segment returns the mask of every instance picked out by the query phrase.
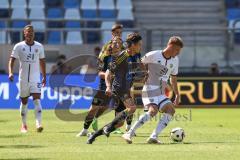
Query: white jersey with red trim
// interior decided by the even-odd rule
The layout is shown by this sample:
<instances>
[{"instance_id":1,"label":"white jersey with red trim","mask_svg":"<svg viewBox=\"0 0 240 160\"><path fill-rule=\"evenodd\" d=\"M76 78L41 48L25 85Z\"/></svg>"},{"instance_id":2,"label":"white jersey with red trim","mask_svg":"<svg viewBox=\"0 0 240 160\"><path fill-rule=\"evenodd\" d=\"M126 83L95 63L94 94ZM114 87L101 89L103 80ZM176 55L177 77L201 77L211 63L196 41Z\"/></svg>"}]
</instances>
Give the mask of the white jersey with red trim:
<instances>
[{"instance_id":1,"label":"white jersey with red trim","mask_svg":"<svg viewBox=\"0 0 240 160\"><path fill-rule=\"evenodd\" d=\"M44 49L42 45L38 42L34 41L34 44L32 45L27 45L25 41L23 41L18 43L14 46L14 47L11 54L11 57L13 57L17 59L19 59L20 66L19 67L19 80L22 82L34 82L39 83L40 81L40 66L39 59L41 59L45 58Z\"/></svg>"},{"instance_id":2,"label":"white jersey with red trim","mask_svg":"<svg viewBox=\"0 0 240 160\"><path fill-rule=\"evenodd\" d=\"M142 63L146 64L148 68L148 78L144 85L143 90L143 91L147 91L148 93L148 96L155 97L153 96L161 95L165 93L165 89L167 85L168 80L171 74L172 75L176 75L178 74L178 70L179 62L177 55L176 57L165 58L163 54L162 50L157 50L147 53L142 59ZM148 92L151 91L151 90L154 92Z\"/></svg>"}]
</instances>

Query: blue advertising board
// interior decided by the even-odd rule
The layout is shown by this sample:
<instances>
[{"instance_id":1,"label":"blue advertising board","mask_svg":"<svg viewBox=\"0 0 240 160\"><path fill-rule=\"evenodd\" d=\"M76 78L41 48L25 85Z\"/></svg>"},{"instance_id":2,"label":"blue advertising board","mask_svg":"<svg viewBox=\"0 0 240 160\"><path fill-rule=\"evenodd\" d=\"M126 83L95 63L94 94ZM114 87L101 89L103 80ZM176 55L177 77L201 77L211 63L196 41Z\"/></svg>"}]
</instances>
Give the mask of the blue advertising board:
<instances>
[{"instance_id":1,"label":"blue advertising board","mask_svg":"<svg viewBox=\"0 0 240 160\"><path fill-rule=\"evenodd\" d=\"M47 75L47 82L46 87L42 88L41 101L43 109L54 109L58 103L60 103L66 100L71 100L71 109L87 109L90 107L94 94L98 87L99 82L99 78L95 75L88 75L88 79L83 75L79 75L69 75L65 76L59 75L54 76L50 87L49 80L52 76ZM18 75L15 75L13 82L9 82L8 75L1 74L0 77L0 109L18 109L20 104L19 93L19 88ZM28 105L30 109L34 108L32 101L30 96ZM60 78L61 82L57 82ZM64 84L60 83L64 82Z\"/></svg>"}]
</instances>

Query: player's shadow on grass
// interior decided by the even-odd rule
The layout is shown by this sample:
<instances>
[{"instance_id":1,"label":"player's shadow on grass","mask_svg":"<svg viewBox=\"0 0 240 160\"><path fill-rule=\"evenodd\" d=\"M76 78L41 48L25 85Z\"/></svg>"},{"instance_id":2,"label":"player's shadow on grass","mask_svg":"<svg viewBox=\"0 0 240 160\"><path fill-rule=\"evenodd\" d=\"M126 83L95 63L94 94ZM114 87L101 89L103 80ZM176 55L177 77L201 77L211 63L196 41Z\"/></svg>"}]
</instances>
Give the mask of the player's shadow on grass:
<instances>
[{"instance_id":1,"label":"player's shadow on grass","mask_svg":"<svg viewBox=\"0 0 240 160\"><path fill-rule=\"evenodd\" d=\"M33 148L42 148L45 146L35 145L0 145L0 150L2 148L6 148L19 149Z\"/></svg>"},{"instance_id":2,"label":"player's shadow on grass","mask_svg":"<svg viewBox=\"0 0 240 160\"><path fill-rule=\"evenodd\" d=\"M8 122L8 120L0 120L0 123L4 123Z\"/></svg>"},{"instance_id":3,"label":"player's shadow on grass","mask_svg":"<svg viewBox=\"0 0 240 160\"><path fill-rule=\"evenodd\" d=\"M16 135L0 135L0 138L15 138L22 137L22 135L18 134L14 134Z\"/></svg>"}]
</instances>

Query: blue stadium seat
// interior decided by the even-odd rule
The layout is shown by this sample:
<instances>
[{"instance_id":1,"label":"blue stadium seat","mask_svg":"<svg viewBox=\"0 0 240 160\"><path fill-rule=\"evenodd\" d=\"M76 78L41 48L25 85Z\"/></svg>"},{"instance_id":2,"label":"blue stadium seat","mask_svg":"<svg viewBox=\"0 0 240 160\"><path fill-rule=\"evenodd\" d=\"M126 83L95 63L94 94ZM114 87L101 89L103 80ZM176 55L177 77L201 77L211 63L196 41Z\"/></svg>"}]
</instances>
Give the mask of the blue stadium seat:
<instances>
[{"instance_id":1,"label":"blue stadium seat","mask_svg":"<svg viewBox=\"0 0 240 160\"><path fill-rule=\"evenodd\" d=\"M2 9L1 7L0 12L0 18L9 18L10 16L9 9Z\"/></svg>"},{"instance_id":2,"label":"blue stadium seat","mask_svg":"<svg viewBox=\"0 0 240 160\"><path fill-rule=\"evenodd\" d=\"M41 19L41 20L45 19L45 14L43 9L41 8L33 8L35 9L31 9L29 15L29 19Z\"/></svg>"},{"instance_id":3,"label":"blue stadium seat","mask_svg":"<svg viewBox=\"0 0 240 160\"><path fill-rule=\"evenodd\" d=\"M240 9L235 8L233 9L227 9L227 16L228 20L238 19L240 16Z\"/></svg>"},{"instance_id":4,"label":"blue stadium seat","mask_svg":"<svg viewBox=\"0 0 240 160\"><path fill-rule=\"evenodd\" d=\"M79 8L79 0L64 0L64 8Z\"/></svg>"},{"instance_id":5,"label":"blue stadium seat","mask_svg":"<svg viewBox=\"0 0 240 160\"><path fill-rule=\"evenodd\" d=\"M6 28L7 26L5 21L0 21L0 28Z\"/></svg>"},{"instance_id":6,"label":"blue stadium seat","mask_svg":"<svg viewBox=\"0 0 240 160\"><path fill-rule=\"evenodd\" d=\"M22 28L26 26L28 24L27 21L14 20L13 22L12 20L12 26L11 24L12 28Z\"/></svg>"},{"instance_id":7,"label":"blue stadium seat","mask_svg":"<svg viewBox=\"0 0 240 160\"><path fill-rule=\"evenodd\" d=\"M81 28L81 25L79 21L68 21L65 23L65 27L68 28Z\"/></svg>"},{"instance_id":8,"label":"blue stadium seat","mask_svg":"<svg viewBox=\"0 0 240 160\"><path fill-rule=\"evenodd\" d=\"M74 19L78 20L82 17L80 17L79 9L75 8L68 8L70 9L66 9L65 12L64 18L67 19Z\"/></svg>"},{"instance_id":9,"label":"blue stadium seat","mask_svg":"<svg viewBox=\"0 0 240 160\"><path fill-rule=\"evenodd\" d=\"M131 0L117 0L116 8L119 9L132 9L133 8Z\"/></svg>"},{"instance_id":10,"label":"blue stadium seat","mask_svg":"<svg viewBox=\"0 0 240 160\"><path fill-rule=\"evenodd\" d=\"M55 18L53 19L58 18L63 18L63 10L59 8L49 8L47 11L47 18Z\"/></svg>"},{"instance_id":11,"label":"blue stadium seat","mask_svg":"<svg viewBox=\"0 0 240 160\"><path fill-rule=\"evenodd\" d=\"M50 7L60 7L62 5L61 2L62 4L61 0L45 0L45 6Z\"/></svg>"},{"instance_id":12,"label":"blue stadium seat","mask_svg":"<svg viewBox=\"0 0 240 160\"><path fill-rule=\"evenodd\" d=\"M35 40L41 43L44 43L45 39L45 35L44 32L35 32Z\"/></svg>"},{"instance_id":13,"label":"blue stadium seat","mask_svg":"<svg viewBox=\"0 0 240 160\"><path fill-rule=\"evenodd\" d=\"M105 44L106 43L112 39L112 35L111 31L103 31L102 34L102 39L101 40L102 44Z\"/></svg>"},{"instance_id":14,"label":"blue stadium seat","mask_svg":"<svg viewBox=\"0 0 240 160\"><path fill-rule=\"evenodd\" d=\"M84 24L86 24L85 27L90 28L100 28L100 26L99 22L95 21L88 21Z\"/></svg>"},{"instance_id":15,"label":"blue stadium seat","mask_svg":"<svg viewBox=\"0 0 240 160\"><path fill-rule=\"evenodd\" d=\"M116 23L113 21L103 21L101 25L101 29L107 29L111 30L112 26Z\"/></svg>"},{"instance_id":16,"label":"blue stadium seat","mask_svg":"<svg viewBox=\"0 0 240 160\"><path fill-rule=\"evenodd\" d=\"M38 32L40 31L44 32L46 28L45 23L44 21L32 21L31 24L34 28L35 31Z\"/></svg>"},{"instance_id":17,"label":"blue stadium seat","mask_svg":"<svg viewBox=\"0 0 240 160\"><path fill-rule=\"evenodd\" d=\"M11 7L12 8L22 8L26 9L27 8L27 4L26 0L12 0Z\"/></svg>"},{"instance_id":18,"label":"blue stadium seat","mask_svg":"<svg viewBox=\"0 0 240 160\"><path fill-rule=\"evenodd\" d=\"M85 18L97 18L97 10L91 9L85 9L83 10L82 11L82 17Z\"/></svg>"},{"instance_id":19,"label":"blue stadium seat","mask_svg":"<svg viewBox=\"0 0 240 160\"><path fill-rule=\"evenodd\" d=\"M13 31L15 32L11 32L10 35L11 39L11 43L16 44L14 43L18 43L21 39L20 37L22 32L22 31ZM12 26L11 24L12 28L21 28L21 29L27 25L28 23L26 21L22 21L16 20L17 21L12 21Z\"/></svg>"},{"instance_id":20,"label":"blue stadium seat","mask_svg":"<svg viewBox=\"0 0 240 160\"><path fill-rule=\"evenodd\" d=\"M238 6L238 0L225 0L226 8L237 8Z\"/></svg>"},{"instance_id":21,"label":"blue stadium seat","mask_svg":"<svg viewBox=\"0 0 240 160\"><path fill-rule=\"evenodd\" d=\"M98 43L100 40L100 36L99 32L95 31L88 31L86 32L87 38L86 36L87 42L85 43L91 43L89 44Z\"/></svg>"},{"instance_id":22,"label":"blue stadium seat","mask_svg":"<svg viewBox=\"0 0 240 160\"><path fill-rule=\"evenodd\" d=\"M116 17L116 11L115 10L105 9L101 9L103 10L99 10L99 17L102 18L106 18L115 19Z\"/></svg>"},{"instance_id":23,"label":"blue stadium seat","mask_svg":"<svg viewBox=\"0 0 240 160\"><path fill-rule=\"evenodd\" d=\"M81 9L85 10L83 9L88 9L97 10L97 4L96 0L82 0L81 7Z\"/></svg>"},{"instance_id":24,"label":"blue stadium seat","mask_svg":"<svg viewBox=\"0 0 240 160\"><path fill-rule=\"evenodd\" d=\"M0 8L2 8L9 9L10 5L9 4L9 0L0 0Z\"/></svg>"},{"instance_id":25,"label":"blue stadium seat","mask_svg":"<svg viewBox=\"0 0 240 160\"><path fill-rule=\"evenodd\" d=\"M0 44L6 44L6 32L4 31L0 31Z\"/></svg>"},{"instance_id":26,"label":"blue stadium seat","mask_svg":"<svg viewBox=\"0 0 240 160\"><path fill-rule=\"evenodd\" d=\"M63 10L59 8L49 8L47 13L47 17L50 19L54 19L63 18ZM48 27L51 28L59 28L63 27L63 22L61 21L49 21L48 23Z\"/></svg>"},{"instance_id":27,"label":"blue stadium seat","mask_svg":"<svg viewBox=\"0 0 240 160\"><path fill-rule=\"evenodd\" d=\"M45 8L45 5L43 0L30 0L29 3L28 7L31 9L36 8L43 8L41 9Z\"/></svg>"},{"instance_id":28,"label":"blue stadium seat","mask_svg":"<svg viewBox=\"0 0 240 160\"><path fill-rule=\"evenodd\" d=\"M68 32L67 33L66 40L66 44L77 45L82 44L83 43L82 39L82 35L81 32L77 31L70 31Z\"/></svg>"},{"instance_id":29,"label":"blue stadium seat","mask_svg":"<svg viewBox=\"0 0 240 160\"><path fill-rule=\"evenodd\" d=\"M235 33L235 40L234 38L235 42L235 43L240 44L240 33Z\"/></svg>"},{"instance_id":30,"label":"blue stadium seat","mask_svg":"<svg viewBox=\"0 0 240 160\"><path fill-rule=\"evenodd\" d=\"M61 42L61 32L59 31L49 31L48 34L48 44L60 44Z\"/></svg>"},{"instance_id":31,"label":"blue stadium seat","mask_svg":"<svg viewBox=\"0 0 240 160\"><path fill-rule=\"evenodd\" d=\"M26 9L22 8L14 8L12 12L12 14L11 18L14 19L27 19L27 14Z\"/></svg>"},{"instance_id":32,"label":"blue stadium seat","mask_svg":"<svg viewBox=\"0 0 240 160\"><path fill-rule=\"evenodd\" d=\"M120 9L118 13L118 15L117 19L120 20L134 20L133 13L131 9Z\"/></svg>"},{"instance_id":33,"label":"blue stadium seat","mask_svg":"<svg viewBox=\"0 0 240 160\"><path fill-rule=\"evenodd\" d=\"M115 10L114 0L99 0L99 7L98 7L100 10L105 9Z\"/></svg>"}]
</instances>

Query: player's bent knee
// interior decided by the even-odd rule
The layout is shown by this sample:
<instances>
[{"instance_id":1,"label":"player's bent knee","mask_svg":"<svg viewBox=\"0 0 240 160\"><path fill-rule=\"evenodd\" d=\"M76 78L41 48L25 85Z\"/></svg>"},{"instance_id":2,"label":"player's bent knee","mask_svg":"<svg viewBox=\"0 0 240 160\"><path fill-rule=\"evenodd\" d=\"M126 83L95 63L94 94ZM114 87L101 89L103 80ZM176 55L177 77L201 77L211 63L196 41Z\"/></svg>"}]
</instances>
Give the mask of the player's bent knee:
<instances>
[{"instance_id":1,"label":"player's bent knee","mask_svg":"<svg viewBox=\"0 0 240 160\"><path fill-rule=\"evenodd\" d=\"M162 110L164 113L167 113L173 116L175 114L175 110L172 104L168 103L170 104L165 105Z\"/></svg>"}]
</instances>

